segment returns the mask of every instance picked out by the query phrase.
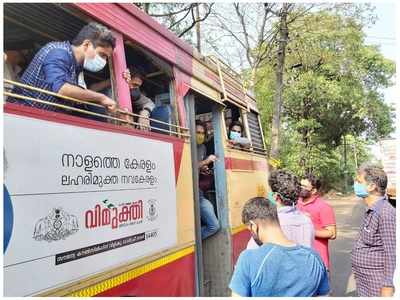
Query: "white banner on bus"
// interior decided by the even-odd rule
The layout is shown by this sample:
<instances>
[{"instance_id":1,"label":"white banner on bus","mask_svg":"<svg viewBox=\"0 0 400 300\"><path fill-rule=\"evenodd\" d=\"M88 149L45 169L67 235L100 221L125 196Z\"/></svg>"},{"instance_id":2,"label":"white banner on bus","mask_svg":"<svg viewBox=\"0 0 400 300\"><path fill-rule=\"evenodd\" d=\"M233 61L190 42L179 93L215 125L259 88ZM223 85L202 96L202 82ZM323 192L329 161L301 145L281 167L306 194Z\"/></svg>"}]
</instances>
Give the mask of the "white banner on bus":
<instances>
[{"instance_id":1,"label":"white banner on bus","mask_svg":"<svg viewBox=\"0 0 400 300\"><path fill-rule=\"evenodd\" d=\"M151 254L175 245L177 241L176 197L173 147L171 143L123 134L62 124L9 114L5 114L4 123L5 132L4 149L6 161L5 184L11 209L5 204L5 226L4 269L4 296L24 296L33 295L86 277Z\"/></svg>"}]
</instances>

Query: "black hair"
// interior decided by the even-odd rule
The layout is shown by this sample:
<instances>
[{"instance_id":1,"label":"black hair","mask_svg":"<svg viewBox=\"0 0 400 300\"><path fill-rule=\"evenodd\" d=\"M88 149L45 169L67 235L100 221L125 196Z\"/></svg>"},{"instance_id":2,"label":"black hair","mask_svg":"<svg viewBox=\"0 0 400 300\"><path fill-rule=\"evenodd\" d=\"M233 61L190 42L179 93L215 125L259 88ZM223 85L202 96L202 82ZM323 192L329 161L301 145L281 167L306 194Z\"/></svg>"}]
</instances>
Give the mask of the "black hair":
<instances>
[{"instance_id":1,"label":"black hair","mask_svg":"<svg viewBox=\"0 0 400 300\"><path fill-rule=\"evenodd\" d=\"M314 189L315 188L318 192L321 187L322 184L320 179L318 177L311 173L307 173L304 178L308 180Z\"/></svg>"},{"instance_id":2,"label":"black hair","mask_svg":"<svg viewBox=\"0 0 400 300\"><path fill-rule=\"evenodd\" d=\"M111 31L106 27L100 24L95 22L91 22L83 27L77 35L72 41L72 45L76 46L80 46L85 40L89 40L93 43L94 47L100 46L101 47L110 47L114 49L116 44L116 40Z\"/></svg>"},{"instance_id":3,"label":"black hair","mask_svg":"<svg viewBox=\"0 0 400 300\"><path fill-rule=\"evenodd\" d=\"M129 66L129 70L131 75L131 78L137 77L141 79L143 82L146 78L146 74L144 68L143 68L140 66Z\"/></svg>"},{"instance_id":4,"label":"black hair","mask_svg":"<svg viewBox=\"0 0 400 300\"><path fill-rule=\"evenodd\" d=\"M301 187L299 180L296 176L284 170L276 170L271 172L268 181L270 187L273 192L279 193L283 197L280 197L282 204L286 206L291 206L296 204L298 199Z\"/></svg>"},{"instance_id":5,"label":"black hair","mask_svg":"<svg viewBox=\"0 0 400 300\"><path fill-rule=\"evenodd\" d=\"M242 223L247 224L256 219L264 220L273 223L279 224L279 221L277 211L277 207L265 198L263 197L256 197L248 200L245 204L242 211Z\"/></svg>"},{"instance_id":6,"label":"black hair","mask_svg":"<svg viewBox=\"0 0 400 300\"><path fill-rule=\"evenodd\" d=\"M243 134L244 129L243 124L239 121L238 120L236 121L231 122L231 124L229 126L229 132L231 131L234 126L239 126L241 129L241 134Z\"/></svg>"},{"instance_id":7,"label":"black hair","mask_svg":"<svg viewBox=\"0 0 400 300\"><path fill-rule=\"evenodd\" d=\"M377 165L369 164L364 164L358 169L358 173L360 173L364 174L364 177L367 182L367 183L371 183L376 185L376 190L382 195L384 195L386 191L388 181L387 176L387 175L383 169L383 168Z\"/></svg>"}]
</instances>

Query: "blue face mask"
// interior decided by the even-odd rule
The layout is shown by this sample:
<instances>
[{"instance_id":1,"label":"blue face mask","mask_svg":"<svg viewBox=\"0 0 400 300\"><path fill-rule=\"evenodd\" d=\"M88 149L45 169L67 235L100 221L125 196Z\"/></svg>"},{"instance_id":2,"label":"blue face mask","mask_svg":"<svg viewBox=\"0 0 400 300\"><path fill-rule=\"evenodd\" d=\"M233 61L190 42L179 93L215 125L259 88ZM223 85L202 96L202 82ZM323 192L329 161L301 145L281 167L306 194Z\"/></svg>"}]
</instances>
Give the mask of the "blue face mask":
<instances>
[{"instance_id":1,"label":"blue face mask","mask_svg":"<svg viewBox=\"0 0 400 300\"><path fill-rule=\"evenodd\" d=\"M354 192L358 197L365 198L369 196L369 194L367 190L367 188L365 184L361 184L356 182L354 184Z\"/></svg>"},{"instance_id":2,"label":"blue face mask","mask_svg":"<svg viewBox=\"0 0 400 300\"><path fill-rule=\"evenodd\" d=\"M268 200L274 205L276 205L276 201L274 197L274 192L270 191L268 194Z\"/></svg>"},{"instance_id":3,"label":"blue face mask","mask_svg":"<svg viewBox=\"0 0 400 300\"><path fill-rule=\"evenodd\" d=\"M234 131L230 131L230 139L232 140L236 140L240 138L241 137L241 133L239 133Z\"/></svg>"}]
</instances>

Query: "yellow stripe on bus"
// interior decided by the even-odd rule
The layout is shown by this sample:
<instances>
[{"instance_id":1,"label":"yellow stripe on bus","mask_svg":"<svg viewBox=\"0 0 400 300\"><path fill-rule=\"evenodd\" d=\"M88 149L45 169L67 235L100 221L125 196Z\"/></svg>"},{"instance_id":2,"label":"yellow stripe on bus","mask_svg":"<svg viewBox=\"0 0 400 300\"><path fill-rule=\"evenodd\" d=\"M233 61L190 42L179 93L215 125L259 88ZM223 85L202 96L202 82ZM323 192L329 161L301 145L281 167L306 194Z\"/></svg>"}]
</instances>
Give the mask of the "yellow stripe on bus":
<instances>
[{"instance_id":1,"label":"yellow stripe on bus","mask_svg":"<svg viewBox=\"0 0 400 300\"><path fill-rule=\"evenodd\" d=\"M152 262L131 270L109 279L101 282L89 287L72 293L66 296L75 297L89 297L93 296L129 281L151 271L168 264L172 262L190 254L194 252L194 245L189 247L181 250L170 255L168 255Z\"/></svg>"},{"instance_id":2,"label":"yellow stripe on bus","mask_svg":"<svg viewBox=\"0 0 400 300\"><path fill-rule=\"evenodd\" d=\"M232 234L236 234L243 231L247 229L247 226L243 224L244 225L241 225L237 227L231 229L232 233Z\"/></svg>"}]
</instances>

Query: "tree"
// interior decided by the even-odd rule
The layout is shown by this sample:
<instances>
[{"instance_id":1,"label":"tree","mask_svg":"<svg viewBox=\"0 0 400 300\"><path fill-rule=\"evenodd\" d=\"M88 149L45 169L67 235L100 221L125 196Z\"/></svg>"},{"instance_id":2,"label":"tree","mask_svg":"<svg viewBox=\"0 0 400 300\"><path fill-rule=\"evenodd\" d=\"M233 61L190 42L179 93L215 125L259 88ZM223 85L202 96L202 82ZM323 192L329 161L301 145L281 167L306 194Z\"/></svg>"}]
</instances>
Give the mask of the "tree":
<instances>
[{"instance_id":1,"label":"tree","mask_svg":"<svg viewBox=\"0 0 400 300\"><path fill-rule=\"evenodd\" d=\"M279 13L279 35L277 57L277 61L275 73L276 81L276 85L274 99L274 106L272 122L271 131L271 146L270 157L274 159L278 157L279 151L279 135L280 129L281 111L283 99L282 97L284 88L283 83L283 79L285 60L286 49L288 42L289 35L288 22L288 15L290 11L294 4L283 3L282 7Z\"/></svg>"},{"instance_id":2,"label":"tree","mask_svg":"<svg viewBox=\"0 0 400 300\"><path fill-rule=\"evenodd\" d=\"M143 9L146 13L155 18L161 23L180 37L184 38L188 42L196 46L200 53L200 29L199 24L207 19L211 13L214 3L139 3L135 3L139 8ZM196 44L193 40L193 33L192 31L197 25Z\"/></svg>"},{"instance_id":3,"label":"tree","mask_svg":"<svg viewBox=\"0 0 400 300\"><path fill-rule=\"evenodd\" d=\"M312 171L323 174L327 177L330 174L334 180L343 177L343 172L351 173L348 167L354 167L354 164L347 167L334 161L343 161L343 141L346 136L346 143L352 140L370 142L386 136L393 130L393 109L383 101L381 90L391 85L391 79L394 73L394 64L382 56L376 47L365 45L361 23L356 16L349 17L330 11L321 11L306 15L291 24L292 37L288 42L285 68L285 84L283 108L283 138L281 160L287 165L299 172ZM256 88L257 96L265 98L261 107L263 122L272 122L273 94L270 90L276 88L276 77L270 65L264 65L257 75L260 81ZM365 149L365 145L360 145L360 151Z\"/></svg>"}]
</instances>

